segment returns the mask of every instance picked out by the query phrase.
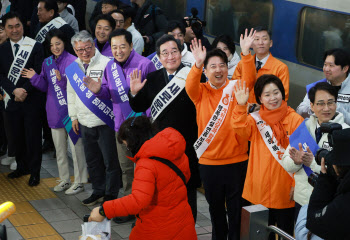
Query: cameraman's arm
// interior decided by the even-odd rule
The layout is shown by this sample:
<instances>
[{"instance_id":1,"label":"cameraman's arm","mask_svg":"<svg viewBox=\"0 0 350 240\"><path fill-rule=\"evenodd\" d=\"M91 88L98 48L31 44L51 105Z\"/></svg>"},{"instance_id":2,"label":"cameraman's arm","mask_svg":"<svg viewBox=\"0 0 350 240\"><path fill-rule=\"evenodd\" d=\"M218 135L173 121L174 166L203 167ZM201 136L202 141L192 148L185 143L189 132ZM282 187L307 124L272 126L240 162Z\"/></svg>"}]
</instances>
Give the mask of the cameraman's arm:
<instances>
[{"instance_id":1,"label":"cameraman's arm","mask_svg":"<svg viewBox=\"0 0 350 240\"><path fill-rule=\"evenodd\" d=\"M339 224L338 218L342 211L344 211L334 199L337 188L337 183L334 177L329 176L326 174L320 173L319 177L317 181L316 185L310 198L307 217L307 222L306 227L313 233L323 238L328 238L325 236L329 236ZM343 206L346 208L347 206Z\"/></svg>"}]
</instances>

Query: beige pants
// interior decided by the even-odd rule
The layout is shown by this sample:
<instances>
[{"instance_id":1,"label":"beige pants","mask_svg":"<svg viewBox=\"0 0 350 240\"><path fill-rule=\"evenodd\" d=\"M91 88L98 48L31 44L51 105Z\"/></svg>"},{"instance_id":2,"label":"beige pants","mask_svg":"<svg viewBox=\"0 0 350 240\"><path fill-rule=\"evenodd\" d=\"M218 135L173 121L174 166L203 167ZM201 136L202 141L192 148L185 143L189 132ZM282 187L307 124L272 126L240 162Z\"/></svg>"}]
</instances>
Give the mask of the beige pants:
<instances>
[{"instance_id":1,"label":"beige pants","mask_svg":"<svg viewBox=\"0 0 350 240\"><path fill-rule=\"evenodd\" d=\"M51 129L52 135L53 140L56 151L56 156L60 180L70 181L69 169L69 165L67 153L67 137L69 142L69 143L72 154L73 159L74 173L75 183L86 183L88 178L87 166L86 163L82 140L80 137L75 146L73 143L67 133L65 128L60 128L56 129Z\"/></svg>"},{"instance_id":2,"label":"beige pants","mask_svg":"<svg viewBox=\"0 0 350 240\"><path fill-rule=\"evenodd\" d=\"M134 162L133 162L125 156L132 156L131 152L128 150L124 144L120 144L117 140L117 148L119 161L122 172L122 178L124 193L125 196L130 194L131 193L133 178L134 180ZM116 131L116 139L118 134Z\"/></svg>"}]
</instances>

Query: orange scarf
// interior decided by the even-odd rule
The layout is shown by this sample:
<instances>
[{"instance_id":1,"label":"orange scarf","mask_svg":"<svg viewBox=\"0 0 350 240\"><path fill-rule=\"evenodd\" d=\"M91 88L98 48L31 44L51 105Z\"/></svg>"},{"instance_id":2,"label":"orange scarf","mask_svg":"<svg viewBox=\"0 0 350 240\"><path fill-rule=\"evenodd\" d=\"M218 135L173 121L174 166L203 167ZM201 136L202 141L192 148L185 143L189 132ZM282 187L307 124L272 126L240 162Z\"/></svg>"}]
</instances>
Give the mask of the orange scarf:
<instances>
[{"instance_id":1,"label":"orange scarf","mask_svg":"<svg viewBox=\"0 0 350 240\"><path fill-rule=\"evenodd\" d=\"M261 109L260 109L259 113L261 117L271 128L273 132L273 136L277 139L277 144L281 146L286 149L289 143L289 139L286 131L283 127L283 120L290 110L292 110L283 99L280 107L276 109L272 110L268 110L264 105L261 105Z\"/></svg>"}]
</instances>

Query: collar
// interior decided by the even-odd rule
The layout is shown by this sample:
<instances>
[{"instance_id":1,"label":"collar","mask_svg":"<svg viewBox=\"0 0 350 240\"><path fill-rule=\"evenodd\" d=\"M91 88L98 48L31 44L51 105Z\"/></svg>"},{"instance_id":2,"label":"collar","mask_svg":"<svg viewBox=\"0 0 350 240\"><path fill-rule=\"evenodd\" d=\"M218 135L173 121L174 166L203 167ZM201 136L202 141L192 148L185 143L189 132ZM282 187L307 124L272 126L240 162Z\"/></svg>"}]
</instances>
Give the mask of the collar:
<instances>
[{"instance_id":1,"label":"collar","mask_svg":"<svg viewBox=\"0 0 350 240\"><path fill-rule=\"evenodd\" d=\"M24 36L21 37L23 38L16 43L20 45L21 45L24 39ZM11 47L14 48L14 44L17 44L11 40L10 39Z\"/></svg>"},{"instance_id":2,"label":"collar","mask_svg":"<svg viewBox=\"0 0 350 240\"><path fill-rule=\"evenodd\" d=\"M135 54L135 50L133 49L130 54L128 58L124 63L123 65L119 62L113 57L114 62L121 66L123 69L127 67L125 66L128 66L133 59L133 58Z\"/></svg>"},{"instance_id":3,"label":"collar","mask_svg":"<svg viewBox=\"0 0 350 240\"><path fill-rule=\"evenodd\" d=\"M218 89L223 88L221 87L225 86L225 85L227 81L227 80L223 83L224 84L219 87L214 86L210 81L208 81L210 85L212 88L217 90Z\"/></svg>"},{"instance_id":4,"label":"collar","mask_svg":"<svg viewBox=\"0 0 350 240\"><path fill-rule=\"evenodd\" d=\"M57 64L61 62L66 56L67 55L67 51L65 49L60 56L56 59L55 58L54 54L53 57L55 60Z\"/></svg>"},{"instance_id":5,"label":"collar","mask_svg":"<svg viewBox=\"0 0 350 240\"><path fill-rule=\"evenodd\" d=\"M69 14L69 13L66 8L60 13L59 12L60 17L64 18L65 17Z\"/></svg>"},{"instance_id":6,"label":"collar","mask_svg":"<svg viewBox=\"0 0 350 240\"><path fill-rule=\"evenodd\" d=\"M188 52L188 49L186 44L184 42L183 47L183 49L181 53L182 57Z\"/></svg>"},{"instance_id":7,"label":"collar","mask_svg":"<svg viewBox=\"0 0 350 240\"><path fill-rule=\"evenodd\" d=\"M133 22L126 30L130 32L134 30L136 30Z\"/></svg>"},{"instance_id":8,"label":"collar","mask_svg":"<svg viewBox=\"0 0 350 240\"><path fill-rule=\"evenodd\" d=\"M166 72L169 79L169 75L174 75L175 76L177 74L178 70L177 70L172 74L170 74L167 70Z\"/></svg>"},{"instance_id":9,"label":"collar","mask_svg":"<svg viewBox=\"0 0 350 240\"><path fill-rule=\"evenodd\" d=\"M259 61L262 62L261 68L265 65L270 55L270 52L266 57L261 60L260 61L256 55L256 65L258 60Z\"/></svg>"}]
</instances>

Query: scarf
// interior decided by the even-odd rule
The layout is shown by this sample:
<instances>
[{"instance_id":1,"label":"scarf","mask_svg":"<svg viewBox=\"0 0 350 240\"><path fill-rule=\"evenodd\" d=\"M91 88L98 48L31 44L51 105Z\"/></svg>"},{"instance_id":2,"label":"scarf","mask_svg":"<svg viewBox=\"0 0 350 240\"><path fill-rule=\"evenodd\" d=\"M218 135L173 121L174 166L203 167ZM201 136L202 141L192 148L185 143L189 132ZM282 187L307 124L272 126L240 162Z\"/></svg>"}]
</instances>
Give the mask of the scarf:
<instances>
[{"instance_id":1,"label":"scarf","mask_svg":"<svg viewBox=\"0 0 350 240\"><path fill-rule=\"evenodd\" d=\"M261 117L271 128L273 132L273 136L277 139L277 144L281 146L286 149L289 143L289 139L287 135L286 131L283 127L283 120L290 111L292 110L283 99L280 107L276 109L272 110L268 110L264 105L261 105L261 109L260 109L259 113Z\"/></svg>"}]
</instances>

